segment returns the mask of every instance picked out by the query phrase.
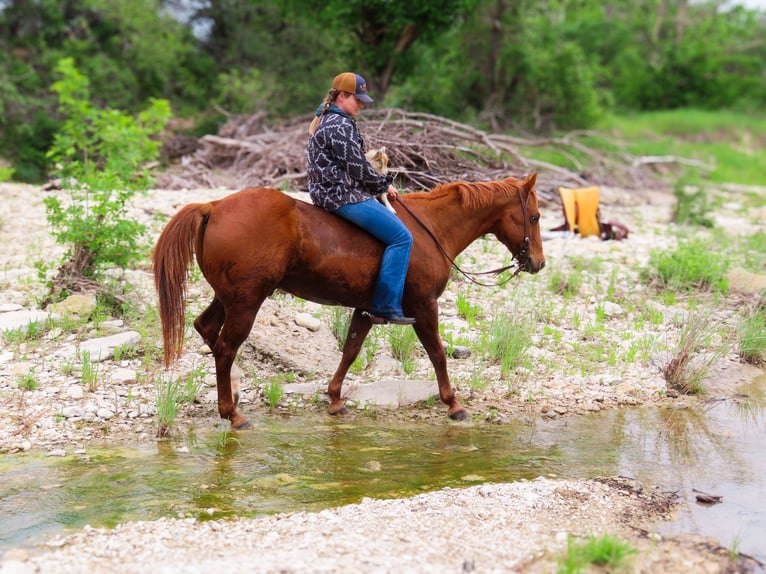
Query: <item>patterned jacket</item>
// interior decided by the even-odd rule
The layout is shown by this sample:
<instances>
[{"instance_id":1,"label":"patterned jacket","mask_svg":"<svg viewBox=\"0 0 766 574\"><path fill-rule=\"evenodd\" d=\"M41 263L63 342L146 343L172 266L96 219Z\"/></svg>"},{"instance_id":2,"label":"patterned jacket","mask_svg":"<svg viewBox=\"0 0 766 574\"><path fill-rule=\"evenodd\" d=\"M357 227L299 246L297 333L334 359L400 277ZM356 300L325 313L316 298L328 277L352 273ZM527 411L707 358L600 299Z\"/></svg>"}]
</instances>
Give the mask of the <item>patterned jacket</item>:
<instances>
[{"instance_id":1,"label":"patterned jacket","mask_svg":"<svg viewBox=\"0 0 766 574\"><path fill-rule=\"evenodd\" d=\"M385 191L393 180L393 175L382 175L375 171L364 155L363 142L355 120L333 105L322 118L314 134L309 137L306 152L308 167L309 194L313 203L328 211L334 211L345 205L363 201Z\"/></svg>"}]
</instances>

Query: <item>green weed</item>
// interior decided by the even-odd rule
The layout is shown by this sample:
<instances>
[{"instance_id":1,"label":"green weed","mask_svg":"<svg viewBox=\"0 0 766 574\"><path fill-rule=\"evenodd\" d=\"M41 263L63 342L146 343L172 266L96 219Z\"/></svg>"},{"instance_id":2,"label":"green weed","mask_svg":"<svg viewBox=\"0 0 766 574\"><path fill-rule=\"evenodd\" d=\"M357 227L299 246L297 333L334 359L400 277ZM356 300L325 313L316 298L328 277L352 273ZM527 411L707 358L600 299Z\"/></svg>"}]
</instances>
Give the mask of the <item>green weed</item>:
<instances>
[{"instance_id":1,"label":"green weed","mask_svg":"<svg viewBox=\"0 0 766 574\"><path fill-rule=\"evenodd\" d=\"M704 394L704 389L701 382L709 375L713 365L728 351L728 343L726 339L721 339L719 331L720 325L711 319L710 313L704 310L695 310L687 313L683 318L679 318L680 324L679 339L670 351L670 359L662 368L663 375L669 386L685 394Z\"/></svg>"},{"instance_id":2,"label":"green weed","mask_svg":"<svg viewBox=\"0 0 766 574\"><path fill-rule=\"evenodd\" d=\"M235 437L231 436L230 423L222 421L218 423L216 434L216 446L218 451L225 449L231 443L237 446L240 446L240 441Z\"/></svg>"},{"instance_id":3,"label":"green weed","mask_svg":"<svg viewBox=\"0 0 766 574\"><path fill-rule=\"evenodd\" d=\"M508 376L513 369L523 365L525 354L531 343L531 335L533 331L533 326L530 318L523 315L514 316L510 315L495 317L484 336L486 353L489 358L500 363L501 372L504 377Z\"/></svg>"},{"instance_id":4,"label":"green weed","mask_svg":"<svg viewBox=\"0 0 766 574\"><path fill-rule=\"evenodd\" d=\"M597 537L591 534L586 541L577 544L571 536L567 542L567 551L565 557L558 562L557 574L573 574L585 571L586 567L591 564L606 569L606 571L613 572L627 569L629 557L637 552L632 546L616 537L607 534Z\"/></svg>"},{"instance_id":5,"label":"green weed","mask_svg":"<svg viewBox=\"0 0 766 574\"><path fill-rule=\"evenodd\" d=\"M352 311L344 307L334 306L330 308L330 329L335 338L338 343L338 348L342 349L346 339L350 325L352 316Z\"/></svg>"},{"instance_id":6,"label":"green weed","mask_svg":"<svg viewBox=\"0 0 766 574\"><path fill-rule=\"evenodd\" d=\"M263 393L271 410L275 409L284 396L284 388L283 375L278 374L271 377L264 386Z\"/></svg>"},{"instance_id":7,"label":"green weed","mask_svg":"<svg viewBox=\"0 0 766 574\"><path fill-rule=\"evenodd\" d=\"M456 306L458 314L461 317L471 326L476 326L478 318L481 316L481 307L477 305L473 305L466 297L463 293L458 293L456 301Z\"/></svg>"},{"instance_id":8,"label":"green weed","mask_svg":"<svg viewBox=\"0 0 766 574\"><path fill-rule=\"evenodd\" d=\"M714 221L709 215L712 209L711 202L707 193L699 184L699 178L695 176L694 181L695 185L691 185L690 177L683 177L676 182L674 189L674 195L676 199L673 214L673 221L678 224L682 224L695 225L710 228L714 227Z\"/></svg>"},{"instance_id":9,"label":"green weed","mask_svg":"<svg viewBox=\"0 0 766 574\"><path fill-rule=\"evenodd\" d=\"M33 368L28 373L21 375L17 376L17 384L20 389L27 391L31 391L36 390L39 386L39 384L35 377Z\"/></svg>"},{"instance_id":10,"label":"green weed","mask_svg":"<svg viewBox=\"0 0 766 574\"><path fill-rule=\"evenodd\" d=\"M766 363L766 301L764 301L762 306L756 307L755 310L745 315L740 322L738 330L738 354L745 362L755 365L761 365Z\"/></svg>"},{"instance_id":11,"label":"green weed","mask_svg":"<svg viewBox=\"0 0 766 574\"><path fill-rule=\"evenodd\" d=\"M156 403L158 419L157 437L161 438L169 436L171 427L179 412L181 402L179 398L181 394L181 386L177 380L170 378L166 380L162 377L159 377L156 389Z\"/></svg>"},{"instance_id":12,"label":"green weed","mask_svg":"<svg viewBox=\"0 0 766 574\"><path fill-rule=\"evenodd\" d=\"M405 373L409 374L414 371L416 364L415 357L418 341L417 336L414 330L406 326L392 325L387 332L388 340L393 357L400 362Z\"/></svg>"},{"instance_id":13,"label":"green weed","mask_svg":"<svg viewBox=\"0 0 766 574\"><path fill-rule=\"evenodd\" d=\"M647 283L656 282L660 288L679 291L712 290L725 293L728 289L728 282L726 278L727 260L721 257L718 249L700 240L694 240L681 243L675 250L659 250L651 253L648 266L642 269L641 276Z\"/></svg>"},{"instance_id":14,"label":"green weed","mask_svg":"<svg viewBox=\"0 0 766 574\"><path fill-rule=\"evenodd\" d=\"M81 356L82 363L81 370L81 383L91 392L95 391L98 386L98 378L99 370L97 365L91 360L90 353L87 351L82 351Z\"/></svg>"}]
</instances>

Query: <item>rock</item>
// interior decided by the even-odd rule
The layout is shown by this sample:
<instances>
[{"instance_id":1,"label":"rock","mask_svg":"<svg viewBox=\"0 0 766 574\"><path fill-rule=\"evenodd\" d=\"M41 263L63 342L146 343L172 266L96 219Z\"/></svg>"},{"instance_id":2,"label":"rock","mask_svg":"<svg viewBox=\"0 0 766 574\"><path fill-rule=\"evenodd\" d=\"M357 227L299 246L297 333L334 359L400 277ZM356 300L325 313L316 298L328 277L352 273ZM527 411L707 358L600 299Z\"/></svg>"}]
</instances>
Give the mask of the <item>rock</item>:
<instances>
[{"instance_id":1,"label":"rock","mask_svg":"<svg viewBox=\"0 0 766 574\"><path fill-rule=\"evenodd\" d=\"M53 316L47 312L36 310L21 310L19 311L13 311L4 313L0 313L0 332L13 331L19 329L27 330L31 323L45 323Z\"/></svg>"},{"instance_id":2,"label":"rock","mask_svg":"<svg viewBox=\"0 0 766 574\"><path fill-rule=\"evenodd\" d=\"M318 331L321 326L321 320L308 313L297 313L294 320L297 325L304 327L311 331Z\"/></svg>"},{"instance_id":3,"label":"rock","mask_svg":"<svg viewBox=\"0 0 766 574\"><path fill-rule=\"evenodd\" d=\"M454 346L451 351L450 356L455 359L465 359L471 357L472 353L471 349L467 347L463 346Z\"/></svg>"},{"instance_id":4,"label":"rock","mask_svg":"<svg viewBox=\"0 0 766 574\"><path fill-rule=\"evenodd\" d=\"M67 347L60 351L60 356L67 358L84 357L84 353L88 353L90 362L100 362L114 357L114 350L119 347L125 347L139 344L141 341L141 335L134 330L114 335L86 340L78 346L74 345Z\"/></svg>"},{"instance_id":5,"label":"rock","mask_svg":"<svg viewBox=\"0 0 766 574\"><path fill-rule=\"evenodd\" d=\"M62 409L61 414L63 416L66 418L81 418L85 415L85 411L81 407L77 406L67 406Z\"/></svg>"},{"instance_id":6,"label":"rock","mask_svg":"<svg viewBox=\"0 0 766 574\"><path fill-rule=\"evenodd\" d=\"M361 406L368 404L387 406L399 406L417 403L438 395L438 388L435 381L427 380L397 380L390 379L362 384L346 383L343 387L343 397L354 401Z\"/></svg>"},{"instance_id":7,"label":"rock","mask_svg":"<svg viewBox=\"0 0 766 574\"><path fill-rule=\"evenodd\" d=\"M744 293L757 293L766 289L766 274L760 274L751 272L741 268L734 268L728 272L727 278L731 289L737 291Z\"/></svg>"},{"instance_id":8,"label":"rock","mask_svg":"<svg viewBox=\"0 0 766 574\"><path fill-rule=\"evenodd\" d=\"M70 385L67 389L67 396L75 400L83 398L84 394L83 386L79 385Z\"/></svg>"},{"instance_id":9,"label":"rock","mask_svg":"<svg viewBox=\"0 0 766 574\"><path fill-rule=\"evenodd\" d=\"M623 308L618 304L614 303L610 301L604 301L602 306L604 313L607 317L613 317L622 315L624 312Z\"/></svg>"},{"instance_id":10,"label":"rock","mask_svg":"<svg viewBox=\"0 0 766 574\"><path fill-rule=\"evenodd\" d=\"M49 309L54 313L64 316L73 315L79 317L88 317L95 309L97 305L96 293L76 293L69 296L63 301L51 304Z\"/></svg>"}]
</instances>

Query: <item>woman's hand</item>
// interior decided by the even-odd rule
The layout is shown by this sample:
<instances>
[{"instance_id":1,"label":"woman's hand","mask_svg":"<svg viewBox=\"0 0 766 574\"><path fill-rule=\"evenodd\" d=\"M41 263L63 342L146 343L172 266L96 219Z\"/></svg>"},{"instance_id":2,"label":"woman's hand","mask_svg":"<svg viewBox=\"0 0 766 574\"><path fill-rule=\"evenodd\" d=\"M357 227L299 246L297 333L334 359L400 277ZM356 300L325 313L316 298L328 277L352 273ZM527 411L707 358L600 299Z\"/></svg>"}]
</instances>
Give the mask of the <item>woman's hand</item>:
<instances>
[{"instance_id":1,"label":"woman's hand","mask_svg":"<svg viewBox=\"0 0 766 574\"><path fill-rule=\"evenodd\" d=\"M395 201L398 200L399 194L395 187L391 184L390 184L387 189L387 197L391 200Z\"/></svg>"}]
</instances>

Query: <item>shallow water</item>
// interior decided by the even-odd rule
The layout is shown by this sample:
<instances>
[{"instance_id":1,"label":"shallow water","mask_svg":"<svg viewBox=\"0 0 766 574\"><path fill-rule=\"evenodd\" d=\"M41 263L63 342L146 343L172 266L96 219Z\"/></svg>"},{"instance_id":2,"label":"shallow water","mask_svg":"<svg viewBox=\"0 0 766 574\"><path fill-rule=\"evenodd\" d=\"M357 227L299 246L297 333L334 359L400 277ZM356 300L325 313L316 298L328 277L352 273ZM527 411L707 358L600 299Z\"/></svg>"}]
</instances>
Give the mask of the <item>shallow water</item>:
<instances>
[{"instance_id":1,"label":"shallow water","mask_svg":"<svg viewBox=\"0 0 766 574\"><path fill-rule=\"evenodd\" d=\"M516 422L510 425L383 424L373 420L344 421L325 417L263 415L252 432L239 433L222 447L214 430L171 442L146 444L134 449L110 450L88 449L87 455L50 458L13 455L0 458L0 549L43 541L46 536L89 525L110 527L131 520L148 520L166 516L193 516L197 517L250 516L297 510L313 510L361 501L362 497L387 498L410 495L447 486L458 487L487 482L509 482L542 475L572 478L617 475L630 476L666 491L676 491L690 503L662 532L692 532L716 537L722 545L766 561L766 376L740 390L743 395L735 400L709 402L704 410L632 408L555 421ZM710 506L696 503L694 489L723 496L723 503Z\"/></svg>"}]
</instances>

